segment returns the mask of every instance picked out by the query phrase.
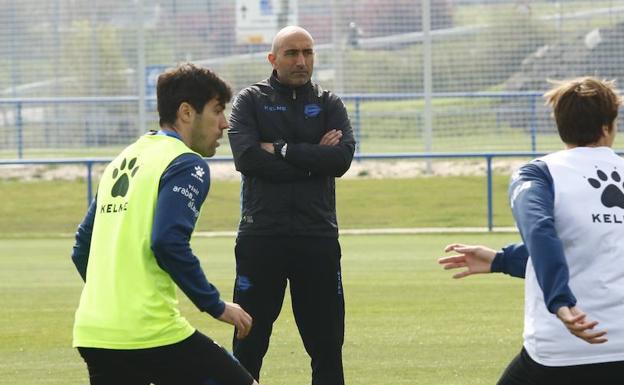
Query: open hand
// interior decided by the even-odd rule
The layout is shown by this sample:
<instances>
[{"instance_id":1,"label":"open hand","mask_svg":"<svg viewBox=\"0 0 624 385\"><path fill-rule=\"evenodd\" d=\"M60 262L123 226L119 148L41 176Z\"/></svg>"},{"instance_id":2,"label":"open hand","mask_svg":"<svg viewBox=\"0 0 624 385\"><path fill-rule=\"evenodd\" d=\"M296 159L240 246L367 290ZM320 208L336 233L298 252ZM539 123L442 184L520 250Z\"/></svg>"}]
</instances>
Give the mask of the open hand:
<instances>
[{"instance_id":1,"label":"open hand","mask_svg":"<svg viewBox=\"0 0 624 385\"><path fill-rule=\"evenodd\" d=\"M595 331L593 330L598 323L597 321L586 321L586 314L579 308L575 306L571 307L564 306L557 309L557 316L571 333L577 337L591 344L599 344L607 342L607 338L603 337L607 334L607 330Z\"/></svg>"},{"instance_id":2,"label":"open hand","mask_svg":"<svg viewBox=\"0 0 624 385\"><path fill-rule=\"evenodd\" d=\"M457 279L475 274L486 273L491 273L491 264L496 254L496 251L487 247L478 245L473 246L455 243L446 246L444 251L447 252L453 251L461 254L452 256L439 258L438 263L444 266L445 270L460 268L468 268L452 276Z\"/></svg>"}]
</instances>

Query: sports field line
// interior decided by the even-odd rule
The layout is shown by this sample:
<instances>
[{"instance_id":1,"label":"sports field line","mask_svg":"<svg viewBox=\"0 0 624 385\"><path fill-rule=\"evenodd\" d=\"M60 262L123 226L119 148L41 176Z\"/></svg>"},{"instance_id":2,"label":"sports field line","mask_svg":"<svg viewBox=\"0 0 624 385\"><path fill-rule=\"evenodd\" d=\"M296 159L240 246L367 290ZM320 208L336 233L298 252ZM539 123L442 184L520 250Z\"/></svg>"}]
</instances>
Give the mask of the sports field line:
<instances>
[{"instance_id":1,"label":"sports field line","mask_svg":"<svg viewBox=\"0 0 624 385\"><path fill-rule=\"evenodd\" d=\"M421 227L417 228L383 228L361 229L343 229L339 230L339 235L380 235L397 234L401 235L418 234L433 234L456 233L489 233L487 227ZM232 237L236 236L236 231L216 231L212 232L200 231L194 233L194 236L205 237ZM516 233L517 229L514 227L495 227L491 232L500 233Z\"/></svg>"}]
</instances>

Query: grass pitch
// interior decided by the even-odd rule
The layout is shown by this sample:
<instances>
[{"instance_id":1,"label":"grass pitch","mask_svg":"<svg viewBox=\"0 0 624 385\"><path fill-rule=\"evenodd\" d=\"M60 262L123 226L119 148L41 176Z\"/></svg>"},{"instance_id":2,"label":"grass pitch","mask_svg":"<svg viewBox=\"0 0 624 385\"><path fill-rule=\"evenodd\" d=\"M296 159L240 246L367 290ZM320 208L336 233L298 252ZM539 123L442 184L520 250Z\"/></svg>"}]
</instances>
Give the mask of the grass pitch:
<instances>
[{"instance_id":1,"label":"grass pitch","mask_svg":"<svg viewBox=\"0 0 624 385\"><path fill-rule=\"evenodd\" d=\"M486 209L487 205L485 176L455 176L451 177L422 177L406 179L339 179L337 183L337 208L340 227L344 229L364 228L439 227L483 227L487 225ZM0 195L3 199L0 208L0 238L42 238L74 233L87 210L86 183L81 179L70 181L40 181L0 180ZM240 213L239 193L241 184L236 181L214 181L196 227L196 231L235 231ZM494 201L494 225L499 226L513 226L513 220L508 207L507 196L508 175L495 175L493 181Z\"/></svg>"},{"instance_id":2,"label":"grass pitch","mask_svg":"<svg viewBox=\"0 0 624 385\"><path fill-rule=\"evenodd\" d=\"M344 362L347 384L404 385L477 385L494 383L506 365L521 347L522 308L522 280L501 275L479 276L456 281L435 262L445 244L455 241L487 244L496 248L517 239L515 234L382 236L342 236L344 282L347 311ZM0 300L4 308L0 323L0 384L88 384L86 368L78 354L71 347L71 327L82 284L69 258L73 241L69 238L39 239L0 239ZM287 298L274 332L261 377L262 385L289 385L310 383L309 362L298 335ZM191 242L210 280L219 287L224 298L230 299L234 275L233 238L197 238ZM200 312L180 293L182 311L196 327L229 348L232 328Z\"/></svg>"}]
</instances>

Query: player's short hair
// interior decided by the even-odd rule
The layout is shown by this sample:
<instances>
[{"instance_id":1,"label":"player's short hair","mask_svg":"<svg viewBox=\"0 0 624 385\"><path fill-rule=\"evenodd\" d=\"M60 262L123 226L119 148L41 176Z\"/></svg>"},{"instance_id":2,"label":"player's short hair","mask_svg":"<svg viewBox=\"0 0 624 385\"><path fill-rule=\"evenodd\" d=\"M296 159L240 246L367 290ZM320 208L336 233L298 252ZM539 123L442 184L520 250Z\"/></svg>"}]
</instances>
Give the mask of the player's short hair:
<instances>
[{"instance_id":1,"label":"player's short hair","mask_svg":"<svg viewBox=\"0 0 624 385\"><path fill-rule=\"evenodd\" d=\"M592 77L583 77L564 81L551 81L553 87L543 95L547 105L552 107L559 134L564 143L583 146L597 142L603 135L602 127L606 126L612 130L622 101L615 88L615 81L602 80Z\"/></svg>"},{"instance_id":2,"label":"player's short hair","mask_svg":"<svg viewBox=\"0 0 624 385\"><path fill-rule=\"evenodd\" d=\"M172 125L176 122L178 108L184 102L188 103L194 108L196 112L201 113L205 105L211 100L216 97L223 106L230 101L232 94L231 87L208 68L198 66L191 63L183 63L174 68L169 69L160 75L157 82L157 104L158 108L160 125Z\"/></svg>"}]
</instances>

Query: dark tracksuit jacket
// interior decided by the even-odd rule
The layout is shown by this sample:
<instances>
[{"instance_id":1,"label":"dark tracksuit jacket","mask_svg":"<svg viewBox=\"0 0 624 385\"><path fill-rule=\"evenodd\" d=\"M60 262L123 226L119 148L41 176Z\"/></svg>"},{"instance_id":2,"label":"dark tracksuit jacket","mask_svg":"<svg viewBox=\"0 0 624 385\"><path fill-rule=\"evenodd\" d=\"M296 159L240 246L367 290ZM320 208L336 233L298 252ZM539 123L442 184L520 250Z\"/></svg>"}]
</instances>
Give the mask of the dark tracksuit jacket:
<instances>
[{"instance_id":1,"label":"dark tracksuit jacket","mask_svg":"<svg viewBox=\"0 0 624 385\"><path fill-rule=\"evenodd\" d=\"M236 168L242 175L240 236L253 235L296 235L337 237L338 233L335 203L335 185L334 178L342 176L349 168L354 154L355 142L349 119L344 105L338 96L310 82L298 88L293 89L281 84L274 73L269 79L255 84L241 91L234 103L230 120L229 137ZM285 160L261 149L259 142L275 142L281 139L288 143ZM343 137L337 146L323 146L318 144L322 136L332 129L342 130Z\"/></svg>"}]
</instances>

